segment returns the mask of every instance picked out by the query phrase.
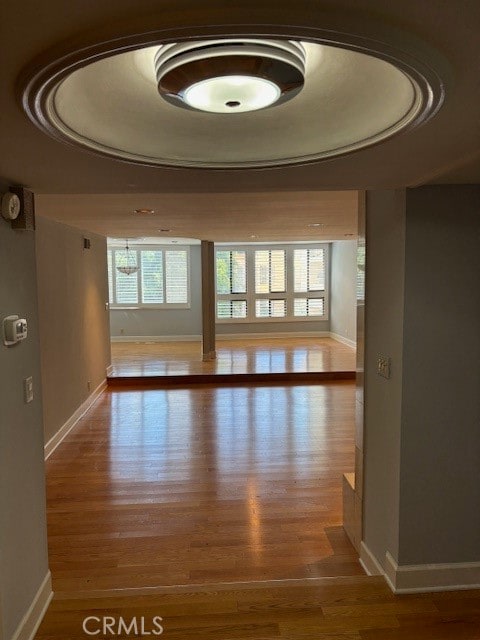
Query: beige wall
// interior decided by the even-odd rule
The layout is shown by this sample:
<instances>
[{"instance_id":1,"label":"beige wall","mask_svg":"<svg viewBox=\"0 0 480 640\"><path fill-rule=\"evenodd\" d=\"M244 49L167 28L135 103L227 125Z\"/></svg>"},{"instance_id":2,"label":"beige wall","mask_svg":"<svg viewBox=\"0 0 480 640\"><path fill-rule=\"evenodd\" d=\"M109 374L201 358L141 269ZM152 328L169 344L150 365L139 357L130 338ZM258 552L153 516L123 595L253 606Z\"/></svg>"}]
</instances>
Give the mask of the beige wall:
<instances>
[{"instance_id":1,"label":"beige wall","mask_svg":"<svg viewBox=\"0 0 480 640\"><path fill-rule=\"evenodd\" d=\"M35 240L33 232L13 231L8 223L0 217L0 320L14 313L28 320L28 339L10 348L0 344L0 609L3 613L0 636L6 640L12 637L48 572L46 535L45 492L39 338L36 287ZM34 384L34 401L28 404L24 402L23 379L32 375Z\"/></svg>"},{"instance_id":2,"label":"beige wall","mask_svg":"<svg viewBox=\"0 0 480 640\"><path fill-rule=\"evenodd\" d=\"M44 414L45 442L48 442L90 394L106 378L106 369L110 362L109 325L108 311L105 305L108 299L106 252L106 242L104 238L90 233L84 234L91 239L91 249L83 249L83 233L76 229L38 217L36 239L38 279L39 315Z\"/></svg>"}]
</instances>

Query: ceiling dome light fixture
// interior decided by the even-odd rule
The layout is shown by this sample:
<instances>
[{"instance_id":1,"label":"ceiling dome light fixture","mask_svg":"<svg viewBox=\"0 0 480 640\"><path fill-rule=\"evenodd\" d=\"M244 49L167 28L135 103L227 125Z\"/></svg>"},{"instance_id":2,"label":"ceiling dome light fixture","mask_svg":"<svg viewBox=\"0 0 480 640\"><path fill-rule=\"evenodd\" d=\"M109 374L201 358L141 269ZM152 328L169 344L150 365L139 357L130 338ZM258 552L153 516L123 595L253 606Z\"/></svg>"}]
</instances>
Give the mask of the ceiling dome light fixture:
<instances>
[{"instance_id":1,"label":"ceiling dome light fixture","mask_svg":"<svg viewBox=\"0 0 480 640\"><path fill-rule=\"evenodd\" d=\"M167 101L178 106L212 113L229 114L260 110L286 101L297 95L304 85L305 67L305 50L301 43L285 40L225 39L167 45L160 47L154 59L159 93Z\"/></svg>"},{"instance_id":2,"label":"ceiling dome light fixture","mask_svg":"<svg viewBox=\"0 0 480 640\"><path fill-rule=\"evenodd\" d=\"M304 164L340 157L385 142L428 121L441 108L446 88L441 74L448 74L441 55L425 46L419 58L416 40L403 39L401 48L384 41L334 30L272 25L252 25L252 33L238 32L236 27L226 26L224 38L219 27L192 27L186 36L182 28L125 35L61 52L46 54L30 65L19 84L24 110L37 126L56 139L108 157L140 165L214 169L253 169Z\"/></svg>"}]
</instances>

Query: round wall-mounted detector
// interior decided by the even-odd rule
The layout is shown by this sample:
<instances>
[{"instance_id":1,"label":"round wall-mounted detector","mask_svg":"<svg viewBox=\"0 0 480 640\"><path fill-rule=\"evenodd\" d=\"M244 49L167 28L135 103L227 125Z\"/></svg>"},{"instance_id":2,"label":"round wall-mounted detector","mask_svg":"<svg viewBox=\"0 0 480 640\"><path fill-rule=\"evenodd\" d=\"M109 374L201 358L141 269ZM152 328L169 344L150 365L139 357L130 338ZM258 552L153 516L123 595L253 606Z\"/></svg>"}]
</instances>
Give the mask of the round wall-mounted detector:
<instances>
[{"instance_id":1,"label":"round wall-mounted detector","mask_svg":"<svg viewBox=\"0 0 480 640\"><path fill-rule=\"evenodd\" d=\"M6 220L10 221L16 219L20 213L21 207L21 203L19 197L15 194L10 192L6 192L2 197L1 205L2 215Z\"/></svg>"}]
</instances>

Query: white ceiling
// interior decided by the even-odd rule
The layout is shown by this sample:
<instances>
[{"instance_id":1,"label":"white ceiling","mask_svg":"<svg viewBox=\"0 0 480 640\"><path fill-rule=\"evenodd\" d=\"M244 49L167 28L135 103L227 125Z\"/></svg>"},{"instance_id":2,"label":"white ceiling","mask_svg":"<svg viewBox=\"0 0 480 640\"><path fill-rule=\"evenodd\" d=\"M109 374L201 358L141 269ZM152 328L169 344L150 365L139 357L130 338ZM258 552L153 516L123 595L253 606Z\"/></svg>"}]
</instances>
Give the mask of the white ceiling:
<instances>
[{"instance_id":1,"label":"white ceiling","mask_svg":"<svg viewBox=\"0 0 480 640\"><path fill-rule=\"evenodd\" d=\"M480 182L480 86L478 68L478 35L480 31L480 3L475 0L458 0L454 2L362 0L338 0L334 3L308 0L244 0L240 3L226 3L222 0L103 0L91 4L81 0L52 0L42 3L32 0L3 3L0 27L0 101L2 150L0 154L0 177L10 184L21 184L44 196L37 199L37 210L44 215L109 235L145 235L158 219L140 223L130 213L133 208L150 206L143 194L150 194L161 226L173 227L177 235L199 238L214 235L224 241L233 224L243 237L256 233L303 239L305 224L321 215L330 220L331 233L351 232L352 211L324 204L321 192L363 188L383 189L423 184ZM21 106L19 77L33 66L43 67L48 59L86 45L147 31L167 33L173 41L178 34L196 36L205 28L219 34L247 32L263 36L292 33L300 38L311 30L342 30L358 39L373 39L442 70L447 99L437 116L424 125L378 145L341 158L300 166L263 170L228 170L172 169L144 167L96 156L59 142L45 135L28 120ZM277 133L288 138L290 131L282 129ZM274 114L268 126L276 128ZM64 199L55 194L75 194Z\"/></svg>"}]
</instances>

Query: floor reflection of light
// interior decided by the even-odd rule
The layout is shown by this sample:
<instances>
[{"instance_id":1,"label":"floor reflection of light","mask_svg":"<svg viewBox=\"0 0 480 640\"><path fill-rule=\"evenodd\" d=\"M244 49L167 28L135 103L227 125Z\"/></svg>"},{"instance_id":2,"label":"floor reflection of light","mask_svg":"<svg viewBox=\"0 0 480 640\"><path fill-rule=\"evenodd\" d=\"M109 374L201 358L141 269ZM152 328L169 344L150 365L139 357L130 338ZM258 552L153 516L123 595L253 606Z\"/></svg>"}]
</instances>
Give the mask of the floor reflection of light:
<instances>
[{"instance_id":1,"label":"floor reflection of light","mask_svg":"<svg viewBox=\"0 0 480 640\"><path fill-rule=\"evenodd\" d=\"M191 474L190 459L187 455L187 463L179 459L178 451L188 451L192 445L191 431L193 423L191 415L191 396L187 391L181 390L164 391L159 389L150 391L118 392L112 394L109 452L110 476L112 480L140 482L176 481L189 478Z\"/></svg>"},{"instance_id":2,"label":"floor reflection of light","mask_svg":"<svg viewBox=\"0 0 480 640\"><path fill-rule=\"evenodd\" d=\"M262 554L263 548L262 539L260 505L258 499L256 481L252 478L248 480L247 491L247 502L249 521L249 529L250 545L253 555L258 559Z\"/></svg>"}]
</instances>

